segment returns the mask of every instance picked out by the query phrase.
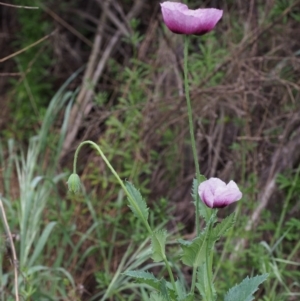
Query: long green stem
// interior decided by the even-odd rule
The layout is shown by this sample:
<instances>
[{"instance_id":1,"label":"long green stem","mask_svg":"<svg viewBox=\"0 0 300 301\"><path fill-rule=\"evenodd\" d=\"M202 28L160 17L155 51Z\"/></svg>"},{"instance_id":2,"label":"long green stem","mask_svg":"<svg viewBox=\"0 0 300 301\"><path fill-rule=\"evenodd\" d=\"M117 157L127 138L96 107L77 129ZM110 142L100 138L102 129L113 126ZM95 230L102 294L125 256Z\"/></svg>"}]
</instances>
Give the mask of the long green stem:
<instances>
[{"instance_id":1,"label":"long green stem","mask_svg":"<svg viewBox=\"0 0 300 301\"><path fill-rule=\"evenodd\" d=\"M196 177L199 182L200 180L200 175L201 177L196 147L196 144L194 135L194 131L192 111L190 96L189 90L188 73L188 49L189 39L187 34L183 37L185 38L184 43L184 80L185 94L187 105L188 113L189 127L191 142L192 149L194 161L196 173ZM197 198L196 203L195 223L197 236L201 235L200 234L200 227L199 204L199 198ZM197 271L197 267L193 267L192 283L191 290L192 294L194 291Z\"/></svg>"},{"instance_id":2,"label":"long green stem","mask_svg":"<svg viewBox=\"0 0 300 301\"><path fill-rule=\"evenodd\" d=\"M192 150L193 154L197 180L199 181L201 176L197 153L196 148L196 144L194 134L194 128L193 123L192 110L190 96L189 90L188 75L188 44L189 42L188 35L185 35L184 48L184 79L185 93L187 105L188 112L189 128L190 133ZM197 235L201 234L200 233L199 209L199 201L197 201L196 204L196 227Z\"/></svg>"},{"instance_id":3,"label":"long green stem","mask_svg":"<svg viewBox=\"0 0 300 301\"><path fill-rule=\"evenodd\" d=\"M219 258L217 266L215 268L213 278L213 282L217 276L217 275L226 255L229 250L229 246L232 241L233 236L234 232L234 226L230 228L230 229L228 232L221 255ZM235 215L234 220L237 221L241 211L242 202L238 202L238 204L235 210Z\"/></svg>"},{"instance_id":4,"label":"long green stem","mask_svg":"<svg viewBox=\"0 0 300 301\"><path fill-rule=\"evenodd\" d=\"M213 252L212 250L209 254L209 250L207 248L206 255L206 271L208 279L208 296L207 300L209 301L213 301L213 297L212 282L212 263L213 260L212 259Z\"/></svg>"},{"instance_id":5,"label":"long green stem","mask_svg":"<svg viewBox=\"0 0 300 301\"><path fill-rule=\"evenodd\" d=\"M196 173L197 178L199 179L201 174L200 175L200 170L197 153L196 148L196 144L194 134L194 128L193 123L192 110L190 96L189 90L188 73L188 44L189 42L188 35L185 35L184 50L184 80L185 94L187 103L188 113L189 125L189 129L190 133L192 150L193 154Z\"/></svg>"},{"instance_id":6,"label":"long green stem","mask_svg":"<svg viewBox=\"0 0 300 301\"><path fill-rule=\"evenodd\" d=\"M173 273L171 269L170 265L166 257L164 260L166 267L168 271L169 276L171 280L172 285L175 292L177 292L177 288L176 287L174 278Z\"/></svg>"},{"instance_id":7,"label":"long green stem","mask_svg":"<svg viewBox=\"0 0 300 301\"><path fill-rule=\"evenodd\" d=\"M73 168L73 173L76 174L76 168L78 156L80 150L83 145L89 144L93 146L98 152L104 161L118 181L122 188L125 192L127 196L131 206L132 206L138 211L140 210L139 209L134 200L129 192L121 179L104 154L101 149L97 144L92 141L85 141L81 143L80 144L76 150L74 157ZM169 274L174 290L176 291L176 287L174 277L169 263L167 259L165 257L164 261ZM145 217L141 214L140 218L141 218L151 236L153 235L153 232L147 220L143 218Z\"/></svg>"},{"instance_id":8,"label":"long green stem","mask_svg":"<svg viewBox=\"0 0 300 301\"><path fill-rule=\"evenodd\" d=\"M139 209L123 182L119 176L106 157L99 146L95 143L92 141L85 141L81 143L80 144L76 150L74 157L73 169L73 173L76 174L76 166L77 162L78 154L82 146L86 144L89 144L95 147L95 148L111 171L118 181L121 186L125 192L127 196L131 206L132 206L138 211L140 210ZM148 222L143 216L141 213L140 217L147 229L150 235L154 234Z\"/></svg>"}]
</instances>

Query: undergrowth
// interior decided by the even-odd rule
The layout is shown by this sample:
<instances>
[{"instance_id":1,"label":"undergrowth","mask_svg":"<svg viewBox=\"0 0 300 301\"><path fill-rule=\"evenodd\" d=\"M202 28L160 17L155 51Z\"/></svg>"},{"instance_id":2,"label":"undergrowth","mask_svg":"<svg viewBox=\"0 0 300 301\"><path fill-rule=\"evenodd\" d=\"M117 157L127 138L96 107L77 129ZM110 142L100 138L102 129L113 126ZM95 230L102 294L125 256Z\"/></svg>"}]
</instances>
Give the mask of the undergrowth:
<instances>
[{"instance_id":1,"label":"undergrowth","mask_svg":"<svg viewBox=\"0 0 300 301\"><path fill-rule=\"evenodd\" d=\"M53 60L53 49L49 40L34 47L27 49L26 51L15 57L15 71L22 75L18 78L11 78L10 82L11 86L10 98L14 100L9 103L11 116L14 116L13 121L4 133L7 137L11 137L20 140L27 140L38 131L46 112L53 90L53 85L54 79L51 75L51 70L55 63ZM29 46L49 34L53 29L53 23L46 17L45 12L41 9L28 10L26 9L15 9L15 17L18 23L15 29L13 48L14 51L19 51ZM13 4L20 5L24 5L24 1L20 0L16 0ZM34 1L29 4L39 6L39 1Z\"/></svg>"},{"instance_id":2,"label":"undergrowth","mask_svg":"<svg viewBox=\"0 0 300 301\"><path fill-rule=\"evenodd\" d=\"M110 172L95 157L93 151L86 150L85 162L80 162L80 169L85 187L81 195L64 194L66 175L70 168L70 162L59 161L60 148L67 130L68 113L78 94L69 91L65 85L49 102L53 87L51 72L53 64L51 42L46 42L15 57L16 67L25 76L17 80L10 80L12 87L11 115L14 122L6 125L1 138L1 192L10 226L14 235L20 266L20 279L21 295L24 300L146 300L147 287L141 290L122 273L126 270L140 268L158 270L159 266L149 263L150 249L145 230L129 213L124 196ZM191 89L197 123L197 141L201 150L199 156L206 173L214 166L215 173L229 178L235 174L244 190L243 205L235 208L237 224L216 247L217 269L222 281L217 290L224 293L246 274L270 273L270 279L259 293L258 301L293 301L299 299L299 211L299 161L295 160L289 167L279 171L275 178L278 192L263 211L256 227L249 231L245 230L250 216L260 203L260 191L267 180L263 176L271 163L270 157L284 144L279 138L285 131L286 125L299 110L299 45L295 40L290 47L284 45L299 20L299 10L297 6L289 12L265 34L241 54L235 48L251 30L251 24L246 23L239 2L227 1L228 14L222 26L222 30L203 37L200 44L192 43L189 60ZM166 225L172 230L174 244L179 232L188 236L194 234L186 230L194 227L186 208L190 205L190 193L182 187L191 182L193 174L189 157L190 147L187 141L186 113L181 104L182 98L175 96L182 90L181 73L181 39L166 38L161 28L148 35L143 20L131 24L134 30L142 32L129 39L122 40L120 52L108 62L106 79L99 83L99 91L95 93L93 107L96 118L101 117L102 123L95 123L91 116L91 126L97 124L95 142L99 144L122 178L137 183L152 209L151 224ZM41 10L33 11L20 9L16 11L19 27L13 46L15 50L23 48L51 32L53 26ZM1 300L13 300L11 255L4 236L1 236ZM294 2L279 0L270 6L257 5L254 29L268 25L283 14ZM139 48L148 37L151 41L147 55L141 58ZM245 238L247 247L236 252L236 243ZM173 219L182 219L182 228L173 230ZM169 76L168 70L177 67L178 78ZM297 133L295 128L285 142L290 142ZM82 137L86 126L81 129L76 144ZM126 60L119 54L127 51Z\"/></svg>"}]
</instances>

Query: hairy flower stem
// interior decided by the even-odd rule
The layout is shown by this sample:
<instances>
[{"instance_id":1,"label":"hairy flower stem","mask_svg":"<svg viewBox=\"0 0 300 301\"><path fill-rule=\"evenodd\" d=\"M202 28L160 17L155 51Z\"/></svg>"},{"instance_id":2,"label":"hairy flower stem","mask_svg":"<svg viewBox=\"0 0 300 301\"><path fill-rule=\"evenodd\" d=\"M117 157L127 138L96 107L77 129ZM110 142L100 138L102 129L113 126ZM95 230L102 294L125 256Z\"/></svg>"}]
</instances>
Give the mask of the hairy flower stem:
<instances>
[{"instance_id":1,"label":"hairy flower stem","mask_svg":"<svg viewBox=\"0 0 300 301\"><path fill-rule=\"evenodd\" d=\"M192 150L193 154L197 180L200 182L201 177L200 170L197 153L194 132L193 120L191 103L189 90L188 75L188 50L189 36L184 34L184 79L185 93L188 111L189 126L191 141ZM200 225L199 208L199 204L200 200L201 199L197 198L196 205L195 221L196 227L196 231L198 237L200 234ZM207 276L211 275L211 268L212 259L211 254L208 254L208 249L207 251L206 258L206 262ZM197 267L194 267L193 270L191 292L194 292L197 271ZM213 300L211 283L209 283L207 301L211 301ZM212 277L209 278L212 279Z\"/></svg>"},{"instance_id":2,"label":"hairy flower stem","mask_svg":"<svg viewBox=\"0 0 300 301\"><path fill-rule=\"evenodd\" d=\"M78 154L80 150L83 145L88 144L92 145L98 152L104 161L111 171L118 181L121 186L125 192L128 198L130 205L133 206L139 213L139 209L134 200L129 192L121 179L104 154L101 149L97 144L92 141L85 141L81 143L80 144L75 153L74 158L73 169L73 173L76 174L76 166L77 162ZM154 234L148 222L143 216L144 215L140 214L140 218L146 227L150 235Z\"/></svg>"},{"instance_id":3,"label":"hairy flower stem","mask_svg":"<svg viewBox=\"0 0 300 301\"><path fill-rule=\"evenodd\" d=\"M189 40L188 35L184 35L185 40L184 43L184 79L185 93L187 105L188 113L189 125L189 129L190 133L192 150L193 154L196 173L197 180L200 181L200 175L201 177L196 147L196 144L194 134L194 128L193 123L192 110L190 96L189 92L188 73L188 46ZM196 204L196 227L197 235L201 234L200 233L199 209L199 201L197 201Z\"/></svg>"},{"instance_id":4,"label":"hairy flower stem","mask_svg":"<svg viewBox=\"0 0 300 301\"><path fill-rule=\"evenodd\" d=\"M206 258L206 270L208 281L207 300L209 301L213 301L213 291L212 284L213 280L212 269L213 255L213 251L208 249L208 245L207 243ZM210 234L211 231L209 229L208 233ZM211 223L209 226L211 230Z\"/></svg>"},{"instance_id":5,"label":"hairy flower stem","mask_svg":"<svg viewBox=\"0 0 300 301\"><path fill-rule=\"evenodd\" d=\"M88 144L92 145L98 152L104 161L118 181L122 188L125 192L128 198L128 200L131 206L135 208L138 213L139 209L134 200L129 192L121 179L104 154L101 149L97 144L92 141L83 141L77 148L74 156L73 169L73 174L77 174L76 171L77 160L79 152L82 146ZM165 257L164 261L170 277L174 290L176 291L176 287L174 277L168 261ZM144 215L140 214L140 218L146 227L148 231L151 236L153 235L153 232L148 222L143 216Z\"/></svg>"}]
</instances>

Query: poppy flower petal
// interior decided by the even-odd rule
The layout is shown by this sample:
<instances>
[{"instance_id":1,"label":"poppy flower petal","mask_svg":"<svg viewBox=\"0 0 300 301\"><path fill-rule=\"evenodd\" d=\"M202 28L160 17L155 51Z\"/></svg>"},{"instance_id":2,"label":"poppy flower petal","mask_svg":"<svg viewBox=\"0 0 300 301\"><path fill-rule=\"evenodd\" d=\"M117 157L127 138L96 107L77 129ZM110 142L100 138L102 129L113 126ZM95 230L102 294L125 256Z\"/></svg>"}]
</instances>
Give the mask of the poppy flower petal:
<instances>
[{"instance_id":1,"label":"poppy flower petal","mask_svg":"<svg viewBox=\"0 0 300 301\"><path fill-rule=\"evenodd\" d=\"M215 8L203 9L190 10L185 4L167 1L162 3L161 4L163 19L166 25L172 32L180 34L189 34L202 35L212 30L223 15L223 11Z\"/></svg>"},{"instance_id":2,"label":"poppy flower petal","mask_svg":"<svg viewBox=\"0 0 300 301\"><path fill-rule=\"evenodd\" d=\"M198 188L198 192L201 199L208 207L213 208L222 208L228 206L228 205L241 199L242 198L242 194L237 185L234 181L230 181L227 185L224 182L217 178L212 178L205 181L200 184Z\"/></svg>"},{"instance_id":3,"label":"poppy flower petal","mask_svg":"<svg viewBox=\"0 0 300 301\"><path fill-rule=\"evenodd\" d=\"M203 182L199 185L198 190L199 195L201 199L208 207L213 208L214 204L214 197L216 189L220 188L225 188L226 186L225 182L217 178L210 178L210 179Z\"/></svg>"}]
</instances>

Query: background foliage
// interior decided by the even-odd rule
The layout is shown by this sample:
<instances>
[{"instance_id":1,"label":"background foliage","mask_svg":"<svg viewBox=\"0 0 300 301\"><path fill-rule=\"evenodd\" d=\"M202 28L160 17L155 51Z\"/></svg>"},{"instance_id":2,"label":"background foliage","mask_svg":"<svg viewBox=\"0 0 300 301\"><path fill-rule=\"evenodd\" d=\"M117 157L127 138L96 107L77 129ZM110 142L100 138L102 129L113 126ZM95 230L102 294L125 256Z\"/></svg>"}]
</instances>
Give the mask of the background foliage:
<instances>
[{"instance_id":1,"label":"background foliage","mask_svg":"<svg viewBox=\"0 0 300 301\"><path fill-rule=\"evenodd\" d=\"M179 237L194 237L194 209L190 196L194 171L188 131L182 79L183 38L168 32L161 22L159 2L82 0L74 1L18 1L15 5L37 5L39 10L1 6L1 59L21 49L27 50L0 63L1 184L0 190L15 241L20 263L21 294L25 300L148 300L146 287L141 289L123 273L129 270L143 269L164 274L159 265L150 261L150 249L146 231L130 213L124 196L113 176L92 149L83 149L79 161L79 172L84 182L83 192L78 196L66 193L66 180L71 170L74 151L79 142L89 139L99 143L121 177L129 180L139 187L150 208L150 220L153 225L167 225L173 234L174 243L166 246L178 257L175 241ZM299 38L300 2L295 0L203 1L188 1L191 7L216 7L224 9L224 15L216 30L203 37L194 37L190 49L189 74L201 170L207 177L217 176L226 181L233 179L243 188L244 200L224 211L235 211L237 222L235 228L228 232L226 239L217 243L215 276L219 280L216 289L220 296L246 276L270 273L269 279L257 294L260 301L298 300L300 292L299 273L299 218L300 76L300 45ZM5 232L2 228L1 300L12 300L12 270L10 250L5 243ZM47 35L51 35L35 46L27 47ZM186 270L183 276L190 282L190 270Z\"/></svg>"}]
</instances>

